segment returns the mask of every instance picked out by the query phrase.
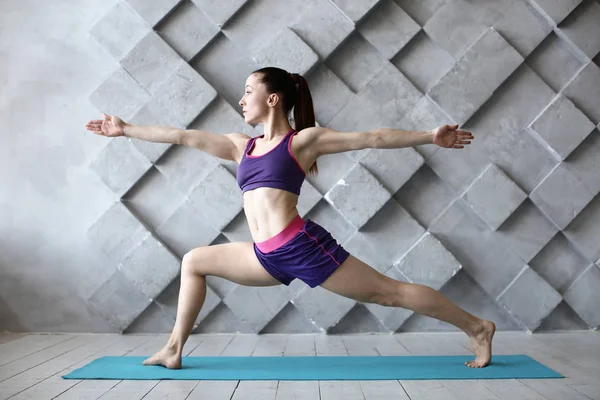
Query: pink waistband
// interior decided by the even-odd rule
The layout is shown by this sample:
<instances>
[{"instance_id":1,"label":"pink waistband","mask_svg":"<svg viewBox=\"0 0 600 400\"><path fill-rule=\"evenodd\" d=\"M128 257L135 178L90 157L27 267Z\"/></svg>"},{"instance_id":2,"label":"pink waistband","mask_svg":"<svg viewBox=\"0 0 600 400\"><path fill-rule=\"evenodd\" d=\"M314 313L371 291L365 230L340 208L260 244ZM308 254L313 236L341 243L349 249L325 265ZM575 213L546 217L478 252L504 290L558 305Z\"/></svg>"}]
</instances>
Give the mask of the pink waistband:
<instances>
[{"instance_id":1,"label":"pink waistband","mask_svg":"<svg viewBox=\"0 0 600 400\"><path fill-rule=\"evenodd\" d=\"M288 225L284 230L267 240L262 242L255 243L257 247L260 251L264 253L268 253L282 246L288 242L295 235L303 228L305 221L298 214Z\"/></svg>"}]
</instances>

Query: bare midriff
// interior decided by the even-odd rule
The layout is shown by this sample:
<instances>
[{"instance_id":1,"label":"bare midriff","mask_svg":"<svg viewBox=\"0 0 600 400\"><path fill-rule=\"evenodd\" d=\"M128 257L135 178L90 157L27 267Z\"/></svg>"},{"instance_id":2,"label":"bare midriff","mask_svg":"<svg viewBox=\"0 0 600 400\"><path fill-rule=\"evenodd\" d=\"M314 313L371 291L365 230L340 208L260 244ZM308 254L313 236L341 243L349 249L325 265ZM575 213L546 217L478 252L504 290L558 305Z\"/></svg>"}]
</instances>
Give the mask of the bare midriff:
<instances>
[{"instance_id":1,"label":"bare midriff","mask_svg":"<svg viewBox=\"0 0 600 400\"><path fill-rule=\"evenodd\" d=\"M263 242L275 236L286 228L294 218L298 216L297 206L298 198L297 194L274 188L263 187L248 191L243 194L244 210L252 237L254 242Z\"/></svg>"}]
</instances>

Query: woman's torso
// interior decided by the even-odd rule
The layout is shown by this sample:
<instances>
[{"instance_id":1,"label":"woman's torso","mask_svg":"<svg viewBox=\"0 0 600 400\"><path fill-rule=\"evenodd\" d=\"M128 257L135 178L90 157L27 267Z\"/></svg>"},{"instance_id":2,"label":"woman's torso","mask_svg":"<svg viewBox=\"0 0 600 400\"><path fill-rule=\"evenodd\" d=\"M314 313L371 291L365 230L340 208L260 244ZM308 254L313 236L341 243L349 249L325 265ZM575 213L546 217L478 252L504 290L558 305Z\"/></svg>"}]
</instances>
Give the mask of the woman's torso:
<instances>
[{"instance_id":1,"label":"woman's torso","mask_svg":"<svg viewBox=\"0 0 600 400\"><path fill-rule=\"evenodd\" d=\"M268 187L259 187L243 193L244 210L252 237L254 242L262 242L278 234L298 215L297 206L299 196L289 191ZM256 139L249 149L248 146L253 139L237 142L239 156L237 160L238 164L243 161L246 151L250 155L255 157L259 156L269 157L273 150L282 143L285 137L281 137L271 143L266 143L260 138ZM306 145L298 133L294 132L290 137L289 150L295 158L299 167L306 173L311 165L315 162L315 158L306 151ZM261 161L267 162L267 160L260 157Z\"/></svg>"}]
</instances>

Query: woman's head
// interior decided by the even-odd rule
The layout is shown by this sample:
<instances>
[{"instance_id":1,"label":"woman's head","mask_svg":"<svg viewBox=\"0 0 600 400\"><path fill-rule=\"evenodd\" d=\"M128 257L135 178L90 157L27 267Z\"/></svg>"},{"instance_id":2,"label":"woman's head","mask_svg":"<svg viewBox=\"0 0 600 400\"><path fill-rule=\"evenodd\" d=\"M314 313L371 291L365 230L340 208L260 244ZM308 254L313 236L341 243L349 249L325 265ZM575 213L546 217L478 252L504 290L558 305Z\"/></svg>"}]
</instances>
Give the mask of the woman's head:
<instances>
[{"instance_id":1,"label":"woman's head","mask_svg":"<svg viewBox=\"0 0 600 400\"><path fill-rule=\"evenodd\" d=\"M255 124L265 122L271 113L280 113L287 119L290 111L294 108L294 128L298 131L306 128L315 126L315 117L312 98L308 84L304 77L298 74L291 74L282 69L274 67L266 67L255 71L248 77L244 91L244 95L239 103L242 107L246 123ZM317 172L316 163L310 169L311 174Z\"/></svg>"},{"instance_id":2,"label":"woman's head","mask_svg":"<svg viewBox=\"0 0 600 400\"><path fill-rule=\"evenodd\" d=\"M298 74L291 74L282 69L274 67L266 67L253 72L247 79L244 95L240 101L244 114L246 122L251 124L261 123L265 121L270 112L275 111L281 112L287 117L294 107L294 115L295 129L299 131L305 128L315 126L315 119L312 98L306 79Z\"/></svg>"}]
</instances>

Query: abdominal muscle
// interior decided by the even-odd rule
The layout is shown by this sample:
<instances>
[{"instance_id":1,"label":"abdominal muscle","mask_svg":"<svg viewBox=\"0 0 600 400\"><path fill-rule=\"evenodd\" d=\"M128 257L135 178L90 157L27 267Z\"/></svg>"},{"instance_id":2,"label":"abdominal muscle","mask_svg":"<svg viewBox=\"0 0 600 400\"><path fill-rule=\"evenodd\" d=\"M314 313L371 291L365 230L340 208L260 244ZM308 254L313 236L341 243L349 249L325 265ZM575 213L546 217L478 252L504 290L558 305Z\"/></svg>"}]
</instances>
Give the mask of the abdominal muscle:
<instances>
[{"instance_id":1,"label":"abdominal muscle","mask_svg":"<svg viewBox=\"0 0 600 400\"><path fill-rule=\"evenodd\" d=\"M275 236L286 228L289 224L298 214L297 208L298 196L293 193L278 189L265 187L261 187L245 192L243 196L244 210L252 237L254 242L263 242Z\"/></svg>"}]
</instances>

